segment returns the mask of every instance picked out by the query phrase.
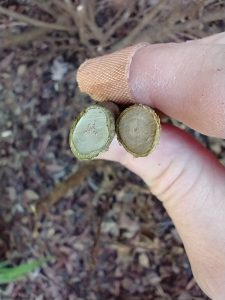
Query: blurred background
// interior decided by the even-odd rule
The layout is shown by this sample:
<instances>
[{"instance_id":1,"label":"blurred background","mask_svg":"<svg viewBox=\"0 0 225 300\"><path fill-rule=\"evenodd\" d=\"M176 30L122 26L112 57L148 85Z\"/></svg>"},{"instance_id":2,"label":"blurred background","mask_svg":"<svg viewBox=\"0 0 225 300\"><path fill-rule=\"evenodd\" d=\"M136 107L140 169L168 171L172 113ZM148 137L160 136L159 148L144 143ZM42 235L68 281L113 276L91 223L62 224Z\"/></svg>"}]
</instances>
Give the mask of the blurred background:
<instances>
[{"instance_id":1,"label":"blurred background","mask_svg":"<svg viewBox=\"0 0 225 300\"><path fill-rule=\"evenodd\" d=\"M76 115L92 101L88 96L80 94L75 81L76 70L85 59L111 52L137 42L146 41L151 43L166 42L179 42L199 38L223 31L225 27L225 4L223 0L48 0L0 0L0 261L8 260L13 266L31 259L51 255L54 259L42 268L34 272L24 280L0 286L0 299L71 300L146 300L154 299L175 300L209 299L200 291L193 278L190 267L181 242L176 230L161 204L149 191L143 182L136 176L117 164L106 162L92 162L80 163L72 156L68 144L68 135L71 124ZM206 137L169 118L168 121L190 132L225 164L225 141Z\"/></svg>"}]
</instances>

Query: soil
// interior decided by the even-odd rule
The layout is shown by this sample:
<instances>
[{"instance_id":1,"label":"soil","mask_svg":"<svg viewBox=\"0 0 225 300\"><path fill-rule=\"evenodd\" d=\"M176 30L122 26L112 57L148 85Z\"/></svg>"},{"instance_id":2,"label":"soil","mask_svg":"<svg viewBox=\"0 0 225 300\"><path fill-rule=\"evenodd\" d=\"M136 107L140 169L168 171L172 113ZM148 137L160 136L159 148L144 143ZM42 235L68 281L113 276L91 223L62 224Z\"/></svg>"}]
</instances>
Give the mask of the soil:
<instances>
[{"instance_id":1,"label":"soil","mask_svg":"<svg viewBox=\"0 0 225 300\"><path fill-rule=\"evenodd\" d=\"M166 1L152 0L134 1L105 0L93 1L1 1L0 7L17 13L16 17L0 10L0 220L0 260L9 260L14 266L31 258L47 256L53 257L52 261L21 281L1 286L0 299L35 300L103 300L132 300L169 299L173 300L208 299L200 290L194 279L180 238L164 208L137 176L115 163L102 162L80 163L72 156L68 142L69 129L75 116L91 102L90 97L80 94L75 81L76 71L81 62L87 58L113 51L138 41L159 42L178 42L208 35L225 30L225 8L224 1ZM213 152L225 165L225 141L206 137L172 120L167 120L188 131ZM47 24L54 24L54 28L49 28ZM33 20L38 20L43 23L36 24ZM58 31L59 24L65 28ZM28 20L20 16L28 16Z\"/></svg>"}]
</instances>

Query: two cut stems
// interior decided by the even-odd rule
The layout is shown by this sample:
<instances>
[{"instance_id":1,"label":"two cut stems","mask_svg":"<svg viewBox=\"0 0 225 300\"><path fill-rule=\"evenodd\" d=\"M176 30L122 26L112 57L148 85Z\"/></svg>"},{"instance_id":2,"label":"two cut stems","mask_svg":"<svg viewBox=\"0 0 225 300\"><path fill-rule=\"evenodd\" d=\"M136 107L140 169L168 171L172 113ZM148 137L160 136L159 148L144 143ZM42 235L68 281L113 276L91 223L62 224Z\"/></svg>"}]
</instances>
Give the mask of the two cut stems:
<instances>
[{"instance_id":1,"label":"two cut stems","mask_svg":"<svg viewBox=\"0 0 225 300\"><path fill-rule=\"evenodd\" d=\"M89 160L95 158L101 153L107 151L116 133L119 142L125 149L135 157L141 157L146 156L153 151L156 145L158 144L160 135L160 121L158 116L152 108L142 105L133 105L128 107L119 114L119 110L117 106L110 102L102 104L95 104L88 107L77 117L72 126L70 133L70 146L73 153L79 160Z\"/></svg>"}]
</instances>

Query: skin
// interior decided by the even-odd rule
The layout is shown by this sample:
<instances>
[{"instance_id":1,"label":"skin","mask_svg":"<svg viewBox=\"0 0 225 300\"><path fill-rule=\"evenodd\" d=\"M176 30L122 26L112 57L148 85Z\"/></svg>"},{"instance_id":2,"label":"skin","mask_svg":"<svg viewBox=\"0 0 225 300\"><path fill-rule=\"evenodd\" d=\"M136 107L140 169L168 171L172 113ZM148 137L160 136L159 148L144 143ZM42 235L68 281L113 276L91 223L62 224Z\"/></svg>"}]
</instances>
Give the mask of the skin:
<instances>
[{"instance_id":1,"label":"skin","mask_svg":"<svg viewBox=\"0 0 225 300\"><path fill-rule=\"evenodd\" d=\"M202 290L212 299L225 300L225 169L211 153L184 131L168 125L163 125L160 143L154 152L148 157L135 159L129 154L114 140L108 152L102 154L100 158L119 162L143 178L153 192L162 203L173 221L183 241L192 269L195 278ZM178 44L169 44L151 45L138 51L135 55L131 64L129 80L129 85L137 101L156 108L165 114L177 119L198 131L207 135L225 139L225 32L204 39Z\"/></svg>"}]
</instances>

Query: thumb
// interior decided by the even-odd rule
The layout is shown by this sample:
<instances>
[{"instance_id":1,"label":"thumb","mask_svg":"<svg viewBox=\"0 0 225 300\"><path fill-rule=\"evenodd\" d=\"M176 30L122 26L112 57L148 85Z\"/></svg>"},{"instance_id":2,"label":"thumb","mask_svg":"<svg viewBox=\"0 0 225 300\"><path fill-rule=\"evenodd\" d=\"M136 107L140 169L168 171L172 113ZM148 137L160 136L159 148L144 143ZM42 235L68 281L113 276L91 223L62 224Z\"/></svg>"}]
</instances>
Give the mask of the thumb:
<instances>
[{"instance_id":1,"label":"thumb","mask_svg":"<svg viewBox=\"0 0 225 300\"><path fill-rule=\"evenodd\" d=\"M225 44L221 40L215 44L208 44L211 40L190 43L155 45L140 44L114 53L85 62L78 71L77 78L81 91L88 93L96 100L103 101L113 101L118 103L133 102L142 103L156 108L166 114L205 134L224 138L225 126L225 70L224 66L225 58ZM186 133L170 126L163 125L160 144L149 157L135 159L120 146L116 140L112 143L108 152L101 155L101 158L118 161L143 178L150 187L152 191L162 202L172 219L182 239L190 261L194 275L200 286L211 298L221 300L225 299L225 169L209 152Z\"/></svg>"},{"instance_id":2,"label":"thumb","mask_svg":"<svg viewBox=\"0 0 225 300\"><path fill-rule=\"evenodd\" d=\"M104 56L88 60L79 68L77 75L77 80L81 91L88 93L91 97L97 101L111 101L123 104L127 102L134 103L141 103L152 107L202 133L207 135L224 138L225 136L225 44L209 44L197 42L190 43L170 44L160 44L150 45L141 43Z\"/></svg>"},{"instance_id":3,"label":"thumb","mask_svg":"<svg viewBox=\"0 0 225 300\"><path fill-rule=\"evenodd\" d=\"M151 190L162 202L172 219L182 239L190 261L195 278L201 287L208 295L214 299L225 299L225 170L221 164L216 160L212 154L186 133L178 129L168 125L163 125L160 143L156 149L150 156L142 158L134 158L128 153L114 140L108 152L101 155L101 158L117 161L124 165L132 171L142 177L149 186Z\"/></svg>"}]
</instances>

